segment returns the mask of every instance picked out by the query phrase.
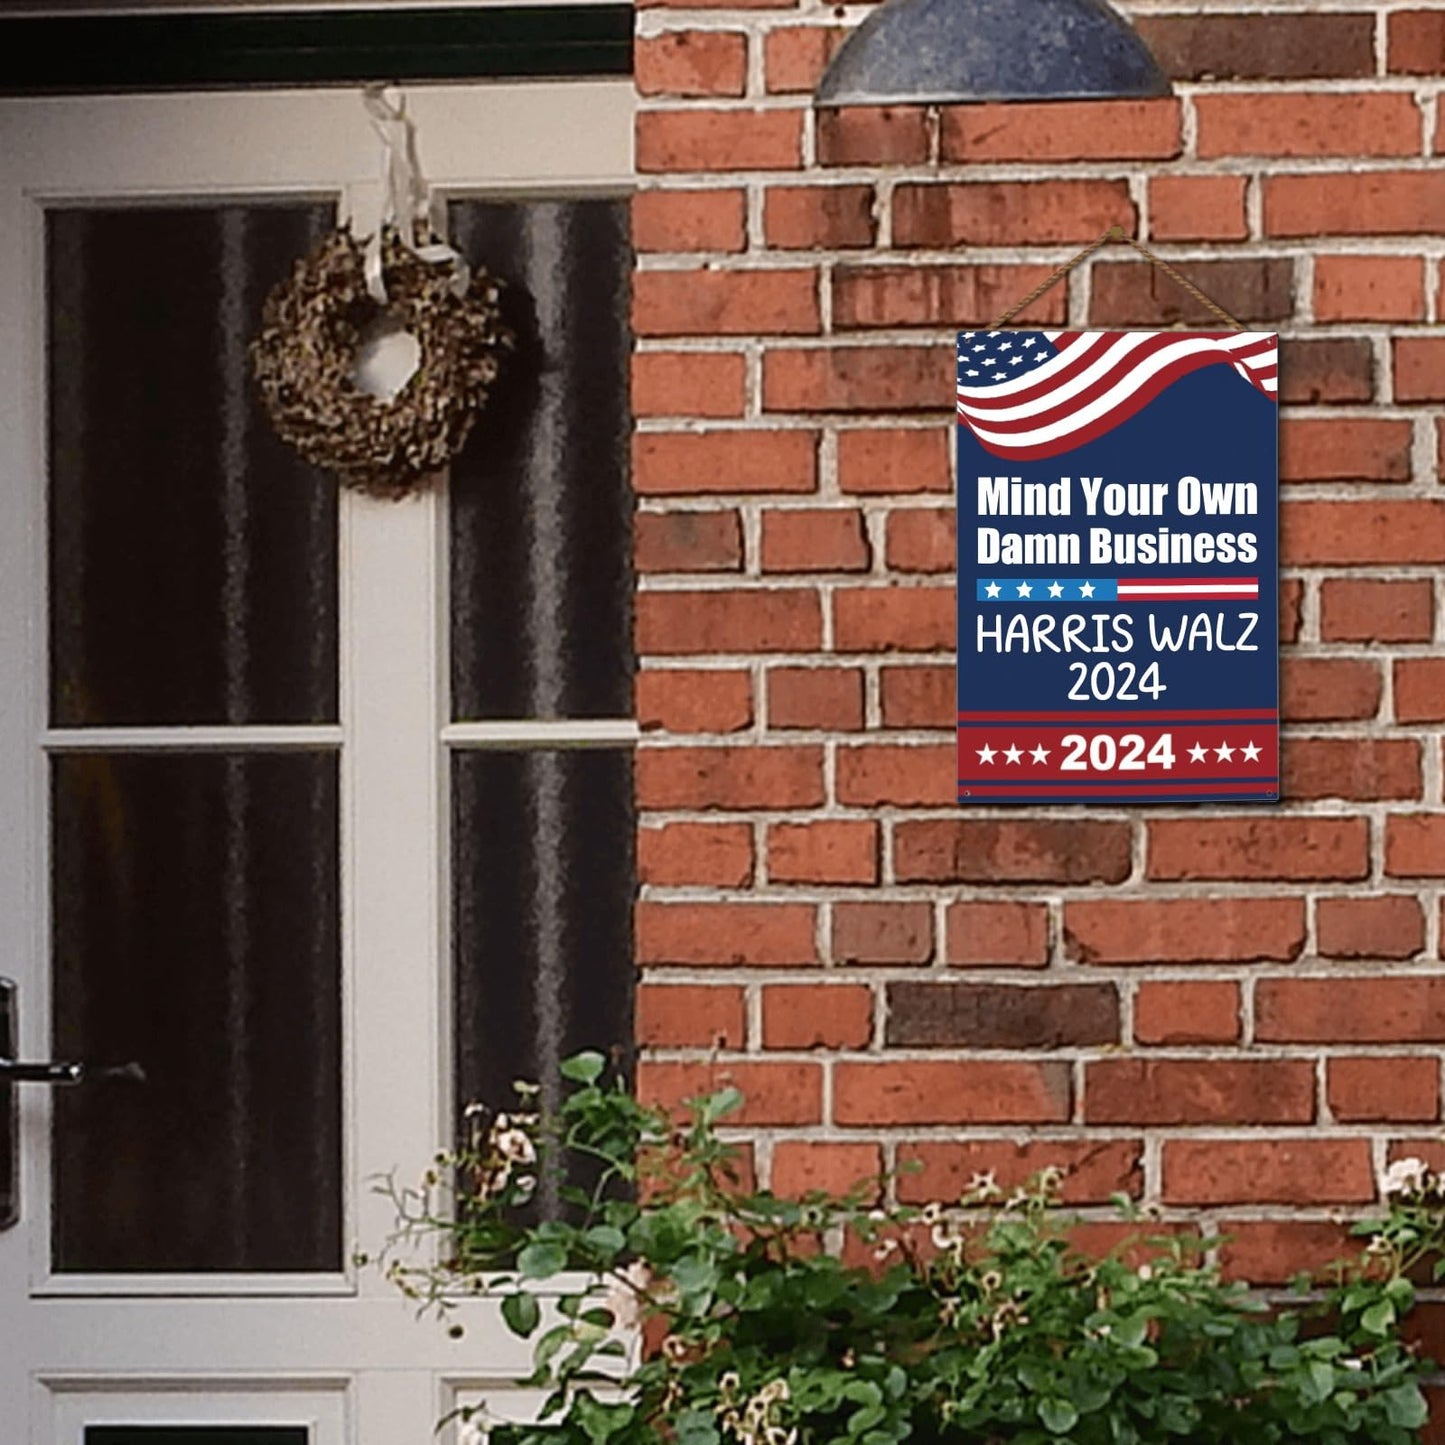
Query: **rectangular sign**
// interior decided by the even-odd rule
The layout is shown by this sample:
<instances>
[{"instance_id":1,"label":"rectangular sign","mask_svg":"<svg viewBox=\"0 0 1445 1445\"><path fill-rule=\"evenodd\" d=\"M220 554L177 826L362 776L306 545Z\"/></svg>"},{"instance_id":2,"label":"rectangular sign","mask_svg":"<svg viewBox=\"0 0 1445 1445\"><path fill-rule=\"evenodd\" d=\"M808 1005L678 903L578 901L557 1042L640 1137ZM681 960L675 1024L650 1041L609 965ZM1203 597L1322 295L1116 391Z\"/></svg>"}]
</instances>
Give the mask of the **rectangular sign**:
<instances>
[{"instance_id":1,"label":"rectangular sign","mask_svg":"<svg viewBox=\"0 0 1445 1445\"><path fill-rule=\"evenodd\" d=\"M994 331L960 333L958 340L958 782L960 802L1044 803L1098 799L1110 802L1277 801L1279 796L1278 673L1277 336L1260 333Z\"/></svg>"}]
</instances>

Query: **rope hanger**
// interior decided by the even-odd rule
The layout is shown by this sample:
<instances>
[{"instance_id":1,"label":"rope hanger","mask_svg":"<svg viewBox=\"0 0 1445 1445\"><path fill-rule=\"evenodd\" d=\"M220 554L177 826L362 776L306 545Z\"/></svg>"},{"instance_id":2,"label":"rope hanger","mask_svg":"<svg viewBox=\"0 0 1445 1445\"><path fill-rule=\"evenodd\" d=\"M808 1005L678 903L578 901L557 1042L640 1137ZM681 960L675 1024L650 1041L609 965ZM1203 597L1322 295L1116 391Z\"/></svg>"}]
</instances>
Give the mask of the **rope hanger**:
<instances>
[{"instance_id":1,"label":"rope hanger","mask_svg":"<svg viewBox=\"0 0 1445 1445\"><path fill-rule=\"evenodd\" d=\"M1160 269L1184 290L1236 331L1246 331L1244 325L1215 302L1168 262L1158 257L1145 246L1128 235L1116 224L1109 227L1102 235L1060 266L1042 282L993 322L989 329L995 331L1001 329L1032 303L1069 275L1071 271L1108 244L1121 242L1131 247L1155 267Z\"/></svg>"}]
</instances>

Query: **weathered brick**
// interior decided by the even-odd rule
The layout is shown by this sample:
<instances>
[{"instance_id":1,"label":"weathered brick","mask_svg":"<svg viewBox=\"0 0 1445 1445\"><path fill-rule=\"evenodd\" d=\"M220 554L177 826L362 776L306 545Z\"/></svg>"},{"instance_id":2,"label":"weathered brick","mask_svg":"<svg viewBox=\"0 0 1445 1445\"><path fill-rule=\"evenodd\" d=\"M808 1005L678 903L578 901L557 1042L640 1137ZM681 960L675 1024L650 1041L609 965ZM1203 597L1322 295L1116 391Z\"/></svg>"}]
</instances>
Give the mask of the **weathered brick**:
<instances>
[{"instance_id":1,"label":"weathered brick","mask_svg":"<svg viewBox=\"0 0 1445 1445\"><path fill-rule=\"evenodd\" d=\"M1318 950L1322 956L1336 958L1407 959L1423 950L1425 939L1424 920L1419 900L1409 895L1321 897L1317 904L1317 928Z\"/></svg>"},{"instance_id":2,"label":"weathered brick","mask_svg":"<svg viewBox=\"0 0 1445 1445\"><path fill-rule=\"evenodd\" d=\"M952 265L868 265L838 267L833 278L833 320L838 329L886 328L912 326L963 326L987 324L1050 274L1050 267L994 264ZM1066 293L1056 287L1028 304L1015 319L1016 323L1062 324L1066 310Z\"/></svg>"},{"instance_id":3,"label":"weathered brick","mask_svg":"<svg viewBox=\"0 0 1445 1445\"><path fill-rule=\"evenodd\" d=\"M1263 223L1266 236L1434 234L1445 228L1445 171L1406 170L1402 171L1371 171L1268 176L1263 181Z\"/></svg>"},{"instance_id":4,"label":"weathered brick","mask_svg":"<svg viewBox=\"0 0 1445 1445\"><path fill-rule=\"evenodd\" d=\"M1386 821L1385 852L1385 872L1392 876L1445 877L1445 813L1392 814Z\"/></svg>"},{"instance_id":5,"label":"weathered brick","mask_svg":"<svg viewBox=\"0 0 1445 1445\"><path fill-rule=\"evenodd\" d=\"M1132 864L1131 827L1126 823L1079 820L1026 820L941 819L899 822L895 831L895 869L899 882L1120 883L1128 877Z\"/></svg>"},{"instance_id":6,"label":"weathered brick","mask_svg":"<svg viewBox=\"0 0 1445 1445\"><path fill-rule=\"evenodd\" d=\"M1085 1066L1083 1110L1088 1123L1156 1125L1244 1124L1273 1125L1311 1123L1315 1113L1314 1064L1302 1059L1158 1059L1113 1058L1090 1060Z\"/></svg>"},{"instance_id":7,"label":"weathered brick","mask_svg":"<svg viewBox=\"0 0 1445 1445\"><path fill-rule=\"evenodd\" d=\"M747 74L747 38L742 32L714 30L678 30L650 36L639 36L634 43L634 73L638 94L691 97L730 96L740 97L745 93Z\"/></svg>"},{"instance_id":8,"label":"weathered brick","mask_svg":"<svg viewBox=\"0 0 1445 1445\"><path fill-rule=\"evenodd\" d=\"M731 1086L741 1091L744 1101L740 1109L728 1115L727 1123L734 1126L794 1126L820 1123L822 1116L822 1067L814 1062L769 1060L702 1063L644 1060L637 1067L637 1094L642 1103L664 1106L681 1115L685 1102Z\"/></svg>"},{"instance_id":9,"label":"weathered brick","mask_svg":"<svg viewBox=\"0 0 1445 1445\"><path fill-rule=\"evenodd\" d=\"M762 514L761 561L764 572L843 572L867 570L872 560L860 510L849 508L771 510Z\"/></svg>"},{"instance_id":10,"label":"weathered brick","mask_svg":"<svg viewBox=\"0 0 1445 1445\"><path fill-rule=\"evenodd\" d=\"M841 652L927 652L953 649L956 624L953 588L888 586L875 588L840 588L834 592L834 647Z\"/></svg>"},{"instance_id":11,"label":"weathered brick","mask_svg":"<svg viewBox=\"0 0 1445 1445\"><path fill-rule=\"evenodd\" d=\"M1218 325L1218 316L1165 273L1143 261L1096 263L1093 267L1090 322L1099 327L1161 327L1180 323L1209 327ZM1293 262L1283 257L1253 260L1220 260L1183 262L1178 269L1228 312L1246 322L1278 321L1293 314Z\"/></svg>"},{"instance_id":12,"label":"weathered brick","mask_svg":"<svg viewBox=\"0 0 1445 1445\"><path fill-rule=\"evenodd\" d=\"M1402 723L1445 721L1445 657L1396 659L1393 665L1393 687L1395 720Z\"/></svg>"},{"instance_id":13,"label":"weathered brick","mask_svg":"<svg viewBox=\"0 0 1445 1445\"><path fill-rule=\"evenodd\" d=\"M897 1187L901 1203L957 1200L979 1174L993 1174L1000 1188L1009 1191L1021 1187L1047 1167L1061 1170L1060 1198L1066 1204L1106 1203L1116 1192L1136 1196L1142 1191L1141 1141L1130 1139L1069 1139L1035 1139L1024 1142L997 1140L904 1143L899 1146L899 1167L917 1164L923 1168L900 1174Z\"/></svg>"},{"instance_id":14,"label":"weathered brick","mask_svg":"<svg viewBox=\"0 0 1445 1445\"><path fill-rule=\"evenodd\" d=\"M1118 991L1112 984L1056 984L1029 986L955 982L900 982L887 985L888 1017L886 1043L902 1047L1046 1049L1118 1043L1121 1037Z\"/></svg>"},{"instance_id":15,"label":"weathered brick","mask_svg":"<svg viewBox=\"0 0 1445 1445\"><path fill-rule=\"evenodd\" d=\"M1369 874L1369 824L1365 818L1283 817L1192 818L1154 821L1148 827L1147 877L1158 880L1324 880L1364 878Z\"/></svg>"},{"instance_id":16,"label":"weathered brick","mask_svg":"<svg viewBox=\"0 0 1445 1445\"><path fill-rule=\"evenodd\" d=\"M1375 1198L1369 1140L1314 1138L1251 1140L1182 1138L1165 1140L1163 1158L1163 1197L1167 1204L1210 1206L1233 1204L1283 1204L1301 1206L1369 1203Z\"/></svg>"},{"instance_id":17,"label":"weathered brick","mask_svg":"<svg viewBox=\"0 0 1445 1445\"><path fill-rule=\"evenodd\" d=\"M1140 984L1134 999L1133 1034L1138 1043L1153 1045L1222 1044L1239 1042L1241 1030L1239 986L1233 982L1208 980L1172 982L1146 981Z\"/></svg>"},{"instance_id":18,"label":"weathered brick","mask_svg":"<svg viewBox=\"0 0 1445 1445\"><path fill-rule=\"evenodd\" d=\"M1324 1271L1329 1265L1359 1250L1358 1242L1351 1239L1348 1224L1336 1221L1296 1220L1226 1220L1218 1230L1223 1237L1219 1254L1222 1271L1229 1280L1243 1280L1258 1287L1290 1283L1301 1270Z\"/></svg>"},{"instance_id":19,"label":"weathered brick","mask_svg":"<svg viewBox=\"0 0 1445 1445\"><path fill-rule=\"evenodd\" d=\"M805 746L787 747L725 746L709 747L642 748L637 755L636 789L639 805L645 809L780 808L817 806L824 800L822 748Z\"/></svg>"},{"instance_id":20,"label":"weathered brick","mask_svg":"<svg viewBox=\"0 0 1445 1445\"><path fill-rule=\"evenodd\" d=\"M959 184L901 183L894 192L893 235L895 246L952 249L965 245L1054 244L1092 240L1109 227L1117 224L1132 236L1138 220L1125 181L1059 179L1048 181L977 181Z\"/></svg>"},{"instance_id":21,"label":"weathered brick","mask_svg":"<svg viewBox=\"0 0 1445 1445\"><path fill-rule=\"evenodd\" d=\"M867 1047L873 1029L873 993L866 986L831 983L824 985L780 985L766 987L762 993L762 1039L765 1048L796 1049L855 1049Z\"/></svg>"},{"instance_id":22,"label":"weathered brick","mask_svg":"<svg viewBox=\"0 0 1445 1445\"><path fill-rule=\"evenodd\" d=\"M941 155L945 162L1144 159L1163 160L1179 156L1182 147L1179 101L1172 99L1101 100L989 103L945 106L942 110Z\"/></svg>"},{"instance_id":23,"label":"weathered brick","mask_svg":"<svg viewBox=\"0 0 1445 1445\"><path fill-rule=\"evenodd\" d=\"M1445 1041L1445 976L1337 977L1324 978L1261 978L1256 987L1256 1038L1263 1042L1317 1043L1437 1043Z\"/></svg>"},{"instance_id":24,"label":"weathered brick","mask_svg":"<svg viewBox=\"0 0 1445 1445\"><path fill-rule=\"evenodd\" d=\"M950 375L951 347L866 347L775 350L764 356L763 403L765 411L808 412L902 412L922 410L945 411L953 406L953 381Z\"/></svg>"},{"instance_id":25,"label":"weathered brick","mask_svg":"<svg viewBox=\"0 0 1445 1445\"><path fill-rule=\"evenodd\" d=\"M1289 656L1281 659L1281 714L1289 722L1366 720L1377 716L1383 685L1378 663L1362 659Z\"/></svg>"},{"instance_id":26,"label":"weathered brick","mask_svg":"<svg viewBox=\"0 0 1445 1445\"><path fill-rule=\"evenodd\" d=\"M645 899L636 905L636 946L639 963L650 965L725 966L794 966L817 963L814 906L800 903L714 902L664 902Z\"/></svg>"},{"instance_id":27,"label":"weathered brick","mask_svg":"<svg viewBox=\"0 0 1445 1445\"><path fill-rule=\"evenodd\" d=\"M1223 241L1247 239L1248 223L1245 207L1246 179L1241 176L1191 176L1161 175L1151 177L1149 183L1149 227L1151 239L1162 241L1218 240Z\"/></svg>"},{"instance_id":28,"label":"weathered brick","mask_svg":"<svg viewBox=\"0 0 1445 1445\"><path fill-rule=\"evenodd\" d=\"M873 209L873 188L868 183L829 186L790 186L770 187L764 195L764 235L768 247L787 249L836 249L872 246L876 235L876 221Z\"/></svg>"},{"instance_id":29,"label":"weathered brick","mask_svg":"<svg viewBox=\"0 0 1445 1445\"><path fill-rule=\"evenodd\" d=\"M805 493L817 490L817 434L808 430L733 430L709 432L642 432L633 434L633 484L640 495L700 495L712 493Z\"/></svg>"},{"instance_id":30,"label":"weathered brick","mask_svg":"<svg viewBox=\"0 0 1445 1445\"><path fill-rule=\"evenodd\" d=\"M934 950L932 910L928 903L868 902L839 902L833 907L832 957L836 962L869 965L924 964L932 958Z\"/></svg>"},{"instance_id":31,"label":"weathered brick","mask_svg":"<svg viewBox=\"0 0 1445 1445\"><path fill-rule=\"evenodd\" d=\"M637 1042L644 1047L677 1048L741 1048L746 1038L744 991L739 987L719 985L667 985L647 983L638 988L636 1014Z\"/></svg>"},{"instance_id":32,"label":"weathered brick","mask_svg":"<svg viewBox=\"0 0 1445 1445\"><path fill-rule=\"evenodd\" d=\"M834 1122L843 1126L858 1125L1061 1123L1069 1118L1071 1103L1069 1066L1064 1063L991 1060L979 1061L892 1061L882 1063L840 1062L834 1068Z\"/></svg>"},{"instance_id":33,"label":"weathered brick","mask_svg":"<svg viewBox=\"0 0 1445 1445\"><path fill-rule=\"evenodd\" d=\"M1306 340L1291 337L1280 344L1279 400L1286 404L1347 403L1369 401L1374 393L1374 357L1370 342L1364 337L1332 337Z\"/></svg>"},{"instance_id":34,"label":"weathered brick","mask_svg":"<svg viewBox=\"0 0 1445 1445\"><path fill-rule=\"evenodd\" d=\"M771 1190L782 1198L800 1198L813 1191L823 1191L836 1198L856 1191L863 1202L875 1202L880 1196L879 1174L882 1168L881 1152L877 1144L789 1140L781 1140L774 1147L772 1158ZM858 1188L871 1183L871 1188Z\"/></svg>"},{"instance_id":35,"label":"weathered brick","mask_svg":"<svg viewBox=\"0 0 1445 1445\"><path fill-rule=\"evenodd\" d=\"M953 803L956 791L953 744L944 746L878 745L839 748L837 756L837 799L842 804L855 807L902 806L941 806Z\"/></svg>"},{"instance_id":36,"label":"weathered brick","mask_svg":"<svg viewBox=\"0 0 1445 1445\"><path fill-rule=\"evenodd\" d=\"M728 271L705 269L639 271L633 277L633 326L637 334L644 337L787 334L815 334L820 328L816 275L811 269L755 270Z\"/></svg>"},{"instance_id":37,"label":"weathered brick","mask_svg":"<svg viewBox=\"0 0 1445 1445\"><path fill-rule=\"evenodd\" d=\"M700 418L741 417L745 404L746 358L740 353L659 352L635 352L632 359L631 394L634 415L641 417L673 417Z\"/></svg>"},{"instance_id":38,"label":"weathered brick","mask_svg":"<svg viewBox=\"0 0 1445 1445\"><path fill-rule=\"evenodd\" d=\"M742 538L739 514L731 510L718 511L676 511L665 513L639 513L634 520L635 563L638 571L646 573L736 571L742 566Z\"/></svg>"},{"instance_id":39,"label":"weathered brick","mask_svg":"<svg viewBox=\"0 0 1445 1445\"><path fill-rule=\"evenodd\" d=\"M849 27L832 25L778 26L764 36L764 88L770 93L812 92L838 48L851 32Z\"/></svg>"},{"instance_id":40,"label":"weathered brick","mask_svg":"<svg viewBox=\"0 0 1445 1445\"><path fill-rule=\"evenodd\" d=\"M698 190L647 190L636 192L631 201L631 221L634 244L641 252L742 252L746 243L746 198L743 190L736 188Z\"/></svg>"},{"instance_id":41,"label":"weathered brick","mask_svg":"<svg viewBox=\"0 0 1445 1445\"><path fill-rule=\"evenodd\" d=\"M1388 68L1393 73L1435 75L1445 73L1445 14L1438 10L1393 11L1388 17Z\"/></svg>"},{"instance_id":42,"label":"weathered brick","mask_svg":"<svg viewBox=\"0 0 1445 1445\"><path fill-rule=\"evenodd\" d=\"M1364 320L1403 321L1419 320L1425 317L1424 258L1377 255L1318 255L1315 260L1314 289L1314 313L1317 321L1328 322Z\"/></svg>"},{"instance_id":43,"label":"weathered brick","mask_svg":"<svg viewBox=\"0 0 1445 1445\"><path fill-rule=\"evenodd\" d=\"M641 593L636 600L636 633L638 652L645 654L701 654L794 651L816 648L821 642L821 615L817 593L811 590L756 590L728 591L653 591Z\"/></svg>"},{"instance_id":44,"label":"weathered brick","mask_svg":"<svg viewBox=\"0 0 1445 1445\"><path fill-rule=\"evenodd\" d=\"M955 689L956 680L954 667L923 664L881 667L879 675L882 724L890 728L945 728L953 726L956 709Z\"/></svg>"},{"instance_id":45,"label":"weathered brick","mask_svg":"<svg viewBox=\"0 0 1445 1445\"><path fill-rule=\"evenodd\" d=\"M1398 403L1445 401L1445 341L1434 336L1396 338L1393 343L1394 396Z\"/></svg>"},{"instance_id":46,"label":"weathered brick","mask_svg":"<svg viewBox=\"0 0 1445 1445\"><path fill-rule=\"evenodd\" d=\"M864 721L864 681L862 671L856 668L812 667L772 668L768 674L768 726L773 728L852 731L862 728Z\"/></svg>"},{"instance_id":47,"label":"weathered brick","mask_svg":"<svg viewBox=\"0 0 1445 1445\"><path fill-rule=\"evenodd\" d=\"M1285 482L1348 480L1406 481L1410 478L1412 435L1411 423L1385 418L1315 418L1285 417L1280 424L1280 477Z\"/></svg>"},{"instance_id":48,"label":"weathered brick","mask_svg":"<svg viewBox=\"0 0 1445 1445\"><path fill-rule=\"evenodd\" d=\"M1423 499L1391 501L1292 501L1281 506L1281 554L1285 566L1445 563L1445 502Z\"/></svg>"},{"instance_id":49,"label":"weathered brick","mask_svg":"<svg viewBox=\"0 0 1445 1445\"><path fill-rule=\"evenodd\" d=\"M1327 1064L1327 1100L1332 1113L1339 1122L1432 1122L1439 1117L1439 1062L1432 1056L1332 1057Z\"/></svg>"},{"instance_id":50,"label":"weathered brick","mask_svg":"<svg viewBox=\"0 0 1445 1445\"><path fill-rule=\"evenodd\" d=\"M922 106L851 106L842 108L824 108L816 111L818 159L826 166L875 166L920 164L927 159L929 146L927 113Z\"/></svg>"},{"instance_id":51,"label":"weathered brick","mask_svg":"<svg viewBox=\"0 0 1445 1445\"><path fill-rule=\"evenodd\" d=\"M895 572L941 573L954 571L956 564L956 513L954 509L909 508L894 510L887 519L886 558L888 567Z\"/></svg>"},{"instance_id":52,"label":"weathered brick","mask_svg":"<svg viewBox=\"0 0 1445 1445\"><path fill-rule=\"evenodd\" d=\"M1299 12L1143 15L1136 17L1135 27L1165 71L1175 79L1265 79L1276 80L1371 76L1375 74L1373 13L1303 14Z\"/></svg>"},{"instance_id":53,"label":"weathered brick","mask_svg":"<svg viewBox=\"0 0 1445 1445\"><path fill-rule=\"evenodd\" d=\"M747 672L734 669L650 669L640 672L637 679L637 708L639 725L644 729L662 729L676 733L728 733L743 729L752 722L751 682Z\"/></svg>"},{"instance_id":54,"label":"weathered brick","mask_svg":"<svg viewBox=\"0 0 1445 1445\"><path fill-rule=\"evenodd\" d=\"M1291 739L1282 755L1282 797L1309 800L1331 798L1366 800L1419 798L1422 788L1420 743L1415 739L1323 737Z\"/></svg>"},{"instance_id":55,"label":"weathered brick","mask_svg":"<svg viewBox=\"0 0 1445 1445\"><path fill-rule=\"evenodd\" d=\"M951 964L970 967L987 966L1043 967L1047 962L1049 951L1048 908L1042 904L1005 901L972 900L952 903L948 906L945 929L945 961Z\"/></svg>"},{"instance_id":56,"label":"weathered brick","mask_svg":"<svg viewBox=\"0 0 1445 1445\"><path fill-rule=\"evenodd\" d=\"M846 884L865 885L877 883L879 875L879 824L870 820L830 820L805 823L770 824L767 834L768 878L773 883Z\"/></svg>"},{"instance_id":57,"label":"weathered brick","mask_svg":"<svg viewBox=\"0 0 1445 1445\"><path fill-rule=\"evenodd\" d=\"M1083 964L1152 964L1288 961L1298 957L1305 943L1306 924L1304 899L1218 897L1208 898L1068 901L1064 909L1064 932L1069 954Z\"/></svg>"},{"instance_id":58,"label":"weathered brick","mask_svg":"<svg viewBox=\"0 0 1445 1445\"><path fill-rule=\"evenodd\" d=\"M838 435L838 481L842 492L855 494L942 492L952 491L948 429L937 426L925 428L876 428L841 430Z\"/></svg>"},{"instance_id":59,"label":"weathered brick","mask_svg":"<svg viewBox=\"0 0 1445 1445\"><path fill-rule=\"evenodd\" d=\"M710 885L726 887L743 887L751 881L753 870L752 829L745 823L723 824L680 822L638 829L638 881L652 885Z\"/></svg>"},{"instance_id":60,"label":"weathered brick","mask_svg":"<svg viewBox=\"0 0 1445 1445\"><path fill-rule=\"evenodd\" d=\"M636 166L643 173L686 172L730 172L740 170L794 170L801 165L803 114L802 110L711 110L691 109L643 111L636 118Z\"/></svg>"},{"instance_id":61,"label":"weathered brick","mask_svg":"<svg viewBox=\"0 0 1445 1445\"><path fill-rule=\"evenodd\" d=\"M1302 624L1303 584L1299 578L1281 578L1279 582L1279 640L1283 643L1293 643L1299 640Z\"/></svg>"},{"instance_id":62,"label":"weathered brick","mask_svg":"<svg viewBox=\"0 0 1445 1445\"><path fill-rule=\"evenodd\" d=\"M1317 93L1281 92L1202 94L1195 101L1198 124L1197 154L1202 158L1230 156L1405 156L1421 154L1421 114L1413 96L1404 92Z\"/></svg>"}]
</instances>

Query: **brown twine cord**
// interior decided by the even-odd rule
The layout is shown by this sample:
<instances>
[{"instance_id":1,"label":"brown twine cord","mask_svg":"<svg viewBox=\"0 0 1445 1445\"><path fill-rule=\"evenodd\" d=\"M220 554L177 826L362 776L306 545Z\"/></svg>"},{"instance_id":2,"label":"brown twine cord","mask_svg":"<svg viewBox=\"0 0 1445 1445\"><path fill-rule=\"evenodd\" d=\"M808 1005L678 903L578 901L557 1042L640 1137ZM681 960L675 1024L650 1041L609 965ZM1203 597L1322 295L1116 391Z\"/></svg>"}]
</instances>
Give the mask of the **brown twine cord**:
<instances>
[{"instance_id":1,"label":"brown twine cord","mask_svg":"<svg viewBox=\"0 0 1445 1445\"><path fill-rule=\"evenodd\" d=\"M1166 261L1154 255L1147 247L1130 237L1118 225L1114 225L1072 258L1058 267L1054 272L992 323L989 329L995 331L1000 329L1069 274L1075 268L1105 246L1115 242L1127 244L1170 277L1179 286L1234 329L1241 332L1246 330L1245 326L1205 294L1192 282Z\"/></svg>"}]
</instances>

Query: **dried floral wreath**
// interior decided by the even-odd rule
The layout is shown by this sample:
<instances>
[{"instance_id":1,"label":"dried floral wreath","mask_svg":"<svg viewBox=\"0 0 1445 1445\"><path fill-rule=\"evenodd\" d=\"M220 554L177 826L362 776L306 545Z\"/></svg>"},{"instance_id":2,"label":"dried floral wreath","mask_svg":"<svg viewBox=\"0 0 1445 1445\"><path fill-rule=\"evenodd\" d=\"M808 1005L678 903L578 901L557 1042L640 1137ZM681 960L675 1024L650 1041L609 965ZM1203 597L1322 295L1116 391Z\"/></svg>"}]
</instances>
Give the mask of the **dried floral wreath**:
<instances>
[{"instance_id":1,"label":"dried floral wreath","mask_svg":"<svg viewBox=\"0 0 1445 1445\"><path fill-rule=\"evenodd\" d=\"M331 233L272 290L264 304L261 329L250 348L252 367L268 414L278 434L310 462L331 472L344 484L379 496L407 495L448 464L461 449L499 371L500 357L514 345L514 336L500 319L500 282L478 267L459 295L454 267L422 259L391 226L381 232L380 258L385 300L376 300L368 284L365 250L344 227ZM357 386L354 376L358 351L369 328L380 318L396 322L415 338L420 354L416 370L392 399L375 396Z\"/></svg>"}]
</instances>

